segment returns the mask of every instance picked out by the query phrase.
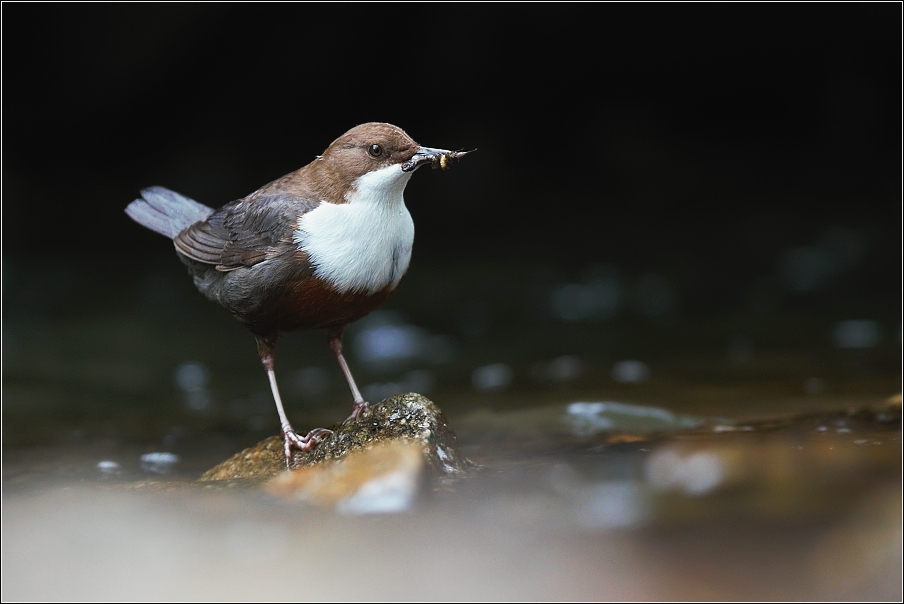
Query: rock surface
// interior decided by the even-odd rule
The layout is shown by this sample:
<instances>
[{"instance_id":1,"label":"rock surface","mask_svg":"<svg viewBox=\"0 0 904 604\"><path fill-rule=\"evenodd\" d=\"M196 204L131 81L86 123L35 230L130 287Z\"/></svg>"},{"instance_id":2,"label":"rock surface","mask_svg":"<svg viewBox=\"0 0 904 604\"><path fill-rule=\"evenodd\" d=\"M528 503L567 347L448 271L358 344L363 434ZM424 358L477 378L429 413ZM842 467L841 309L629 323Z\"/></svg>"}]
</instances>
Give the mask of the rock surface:
<instances>
[{"instance_id":1,"label":"rock surface","mask_svg":"<svg viewBox=\"0 0 904 604\"><path fill-rule=\"evenodd\" d=\"M421 445L416 440L397 438L371 445L351 452L340 460L335 460L280 473L265 485L270 494L312 503L325 507L333 507L341 513L352 514L396 513L408 510L414 505L426 474L426 462Z\"/></svg>"},{"instance_id":2,"label":"rock surface","mask_svg":"<svg viewBox=\"0 0 904 604\"><path fill-rule=\"evenodd\" d=\"M416 393L396 394L370 407L361 419L334 427L334 432L327 436L313 451L303 452L295 450L289 466L293 469L302 468L328 461L343 459L350 453L368 448L379 443L394 441L407 441L419 445L426 467L439 477L460 474L473 465L459 453L456 436L449 426L441 410L430 400ZM203 474L198 481L212 481L245 479L262 480L270 478L286 470L282 436L272 436L230 458Z\"/></svg>"}]
</instances>

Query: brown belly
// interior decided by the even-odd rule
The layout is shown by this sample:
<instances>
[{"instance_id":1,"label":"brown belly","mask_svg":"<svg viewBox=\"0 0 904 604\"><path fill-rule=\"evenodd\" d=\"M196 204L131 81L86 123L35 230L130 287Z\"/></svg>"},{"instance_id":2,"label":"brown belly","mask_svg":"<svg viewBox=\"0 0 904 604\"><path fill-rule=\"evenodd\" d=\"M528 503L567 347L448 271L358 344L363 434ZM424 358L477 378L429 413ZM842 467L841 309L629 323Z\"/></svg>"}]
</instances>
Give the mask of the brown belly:
<instances>
[{"instance_id":1,"label":"brown belly","mask_svg":"<svg viewBox=\"0 0 904 604\"><path fill-rule=\"evenodd\" d=\"M269 335L280 332L322 328L345 325L365 316L385 301L391 292L389 286L374 294L355 292L339 293L323 280L312 277L289 283L284 283L268 297L266 304L261 305L261 310L252 317L247 317L245 323L255 335Z\"/></svg>"}]
</instances>

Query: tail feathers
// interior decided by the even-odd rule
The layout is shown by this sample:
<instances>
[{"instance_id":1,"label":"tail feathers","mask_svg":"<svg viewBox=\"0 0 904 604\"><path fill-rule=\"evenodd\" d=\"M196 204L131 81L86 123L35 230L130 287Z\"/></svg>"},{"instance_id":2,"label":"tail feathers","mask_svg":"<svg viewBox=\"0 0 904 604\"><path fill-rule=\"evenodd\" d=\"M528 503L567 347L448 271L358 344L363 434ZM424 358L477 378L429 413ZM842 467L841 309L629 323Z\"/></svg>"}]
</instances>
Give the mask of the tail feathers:
<instances>
[{"instance_id":1,"label":"tail feathers","mask_svg":"<svg viewBox=\"0 0 904 604\"><path fill-rule=\"evenodd\" d=\"M143 226L168 237L172 239L180 232L193 223L206 219L215 210L180 194L160 186L155 186L141 190L141 199L136 199L128 205L125 211L128 216Z\"/></svg>"}]
</instances>

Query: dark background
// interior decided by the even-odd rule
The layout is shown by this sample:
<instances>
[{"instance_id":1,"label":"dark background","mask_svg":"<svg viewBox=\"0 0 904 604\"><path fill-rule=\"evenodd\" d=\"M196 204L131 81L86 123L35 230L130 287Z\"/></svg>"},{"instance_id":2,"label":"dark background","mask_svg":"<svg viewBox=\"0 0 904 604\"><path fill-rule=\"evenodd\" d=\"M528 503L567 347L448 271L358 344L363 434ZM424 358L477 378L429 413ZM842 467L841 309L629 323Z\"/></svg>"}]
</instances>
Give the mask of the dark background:
<instances>
[{"instance_id":1,"label":"dark background","mask_svg":"<svg viewBox=\"0 0 904 604\"><path fill-rule=\"evenodd\" d=\"M843 391L852 380L887 395L900 376L901 256L901 5L897 3L633 4L576 5L366 5L3 4L3 206L2 204L4 423L11 426L10 408L55 417L103 401L119 411L172 399L174 369L187 359L206 364L221 399L257 392L269 419L274 414L249 334L195 292L167 241L127 219L122 209L147 185L164 185L214 207L221 205L309 162L346 129L367 121L391 121L425 146L479 150L446 172L419 170L405 192L417 231L411 271L388 305L433 334L449 334L457 359L434 371L443 396L459 385L471 405L473 368L500 361L514 366L514 388L535 389L536 366L560 355L580 355L588 396L619 395L609 369L620 359L642 359L663 386L659 404L676 404L673 393L690 379L693 354L707 352L697 382L784 379L787 393ZM281 376L313 362L337 371L319 335L280 347ZM615 288L623 293L617 312L595 305ZM346 406L348 394L336 377L331 396ZM92 413L102 424L112 412L106 407Z\"/></svg>"},{"instance_id":2,"label":"dark background","mask_svg":"<svg viewBox=\"0 0 904 604\"><path fill-rule=\"evenodd\" d=\"M407 197L418 228L416 256L435 259L553 258L566 264L585 259L640 267L687 262L714 265L720 275L773 271L778 252L786 246L814 244L827 225L842 224L866 233L876 254L873 286L890 295L899 290L900 148L900 5L868 4L718 5L338 6L10 5L4 6L3 254L14 264L40 260L86 265L114 263L136 270L166 248L126 219L121 210L143 186L162 184L216 207L306 163L349 127L372 119L398 124L423 145L480 150L450 173L418 174Z\"/></svg>"}]
</instances>

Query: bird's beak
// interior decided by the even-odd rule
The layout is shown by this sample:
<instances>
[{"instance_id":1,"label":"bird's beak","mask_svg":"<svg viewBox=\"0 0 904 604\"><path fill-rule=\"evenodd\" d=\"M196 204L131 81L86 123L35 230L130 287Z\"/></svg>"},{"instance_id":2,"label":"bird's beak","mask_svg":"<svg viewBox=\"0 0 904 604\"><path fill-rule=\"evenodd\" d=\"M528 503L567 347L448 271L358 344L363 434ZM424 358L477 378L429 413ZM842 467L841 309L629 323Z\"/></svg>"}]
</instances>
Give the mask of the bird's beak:
<instances>
[{"instance_id":1,"label":"bird's beak","mask_svg":"<svg viewBox=\"0 0 904 604\"><path fill-rule=\"evenodd\" d=\"M451 161L459 158L472 151L453 151L423 147L419 147L417 153L402 165L402 171L406 172L410 172L425 164L432 164L433 169L440 168L445 169L450 165Z\"/></svg>"}]
</instances>

